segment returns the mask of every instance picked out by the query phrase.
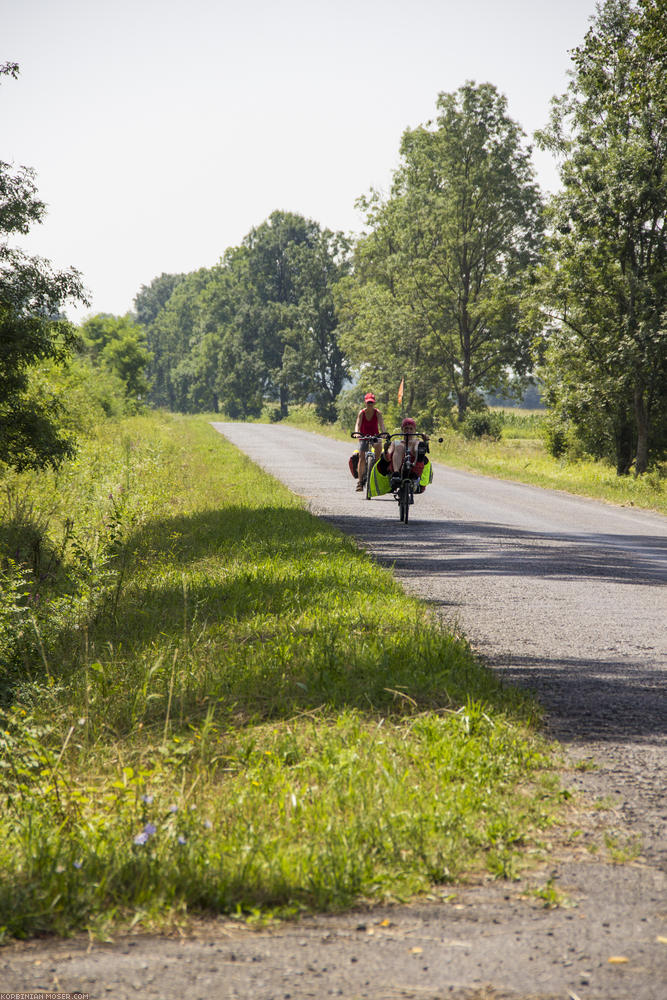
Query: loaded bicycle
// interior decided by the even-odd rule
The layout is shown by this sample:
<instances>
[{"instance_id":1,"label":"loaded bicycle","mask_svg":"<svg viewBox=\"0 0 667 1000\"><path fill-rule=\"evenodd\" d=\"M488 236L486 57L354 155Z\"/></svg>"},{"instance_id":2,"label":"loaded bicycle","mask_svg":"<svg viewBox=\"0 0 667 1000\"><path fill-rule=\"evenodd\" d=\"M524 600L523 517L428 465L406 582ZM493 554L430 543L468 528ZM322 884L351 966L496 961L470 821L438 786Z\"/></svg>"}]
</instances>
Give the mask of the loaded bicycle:
<instances>
[{"instance_id":1,"label":"loaded bicycle","mask_svg":"<svg viewBox=\"0 0 667 1000\"><path fill-rule=\"evenodd\" d=\"M367 486L369 479L370 473L377 459L376 450L376 446L383 437L387 437L388 435L381 433L377 435L366 435L356 431L351 433L351 437L357 440L359 445L357 453L350 460L350 469L353 475L358 478L361 489ZM358 467L362 467L362 473L358 475ZM355 468L355 460L356 458L357 468Z\"/></svg>"},{"instance_id":2,"label":"loaded bicycle","mask_svg":"<svg viewBox=\"0 0 667 1000\"><path fill-rule=\"evenodd\" d=\"M381 457L372 463L367 480L366 497L370 499L391 493L398 502L400 521L407 524L410 516L410 508L414 503L414 496L423 492L432 481L433 475L432 466L428 457L429 447L429 434L417 431L414 420L407 418L403 421L401 432L385 435L385 443Z\"/></svg>"}]
</instances>

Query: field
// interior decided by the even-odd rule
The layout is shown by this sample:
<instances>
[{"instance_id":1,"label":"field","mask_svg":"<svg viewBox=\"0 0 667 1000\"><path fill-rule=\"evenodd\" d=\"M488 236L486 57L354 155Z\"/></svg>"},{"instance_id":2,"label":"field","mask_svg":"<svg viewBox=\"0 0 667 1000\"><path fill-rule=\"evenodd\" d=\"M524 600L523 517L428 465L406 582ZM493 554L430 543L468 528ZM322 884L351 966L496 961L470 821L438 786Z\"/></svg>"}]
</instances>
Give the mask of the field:
<instances>
[{"instance_id":1,"label":"field","mask_svg":"<svg viewBox=\"0 0 667 1000\"><path fill-rule=\"evenodd\" d=\"M103 425L59 475L46 472L5 478L0 511L0 939L85 929L101 937L122 926L163 927L200 913L262 919L420 895L446 896L457 881L479 871L509 878L541 852L541 838L560 808L552 754L536 732L537 707L524 696L504 688L475 660L463 638L445 633L426 611L344 536L307 513L299 500L247 462L201 419L153 414Z\"/></svg>"}]
</instances>

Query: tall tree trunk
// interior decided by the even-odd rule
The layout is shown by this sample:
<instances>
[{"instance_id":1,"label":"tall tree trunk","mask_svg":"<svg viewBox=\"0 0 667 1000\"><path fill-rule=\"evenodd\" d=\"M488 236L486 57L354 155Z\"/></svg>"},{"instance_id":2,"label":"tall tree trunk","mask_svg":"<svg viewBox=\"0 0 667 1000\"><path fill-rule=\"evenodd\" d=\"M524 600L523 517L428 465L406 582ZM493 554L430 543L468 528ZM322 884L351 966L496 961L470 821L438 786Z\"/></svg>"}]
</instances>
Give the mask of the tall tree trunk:
<instances>
[{"instance_id":1,"label":"tall tree trunk","mask_svg":"<svg viewBox=\"0 0 667 1000\"><path fill-rule=\"evenodd\" d=\"M632 423L628 420L622 419L615 429L616 469L617 475L628 475L633 461L633 446L634 440Z\"/></svg>"},{"instance_id":2,"label":"tall tree trunk","mask_svg":"<svg viewBox=\"0 0 667 1000\"><path fill-rule=\"evenodd\" d=\"M458 421L461 422L464 420L467 413L468 403L468 387L467 385L457 393L458 417Z\"/></svg>"},{"instance_id":3,"label":"tall tree trunk","mask_svg":"<svg viewBox=\"0 0 667 1000\"><path fill-rule=\"evenodd\" d=\"M635 475L638 476L646 472L648 465L648 442L649 426L648 411L643 390L640 385L635 385L634 394L634 412L637 435L637 441L635 465Z\"/></svg>"}]
</instances>

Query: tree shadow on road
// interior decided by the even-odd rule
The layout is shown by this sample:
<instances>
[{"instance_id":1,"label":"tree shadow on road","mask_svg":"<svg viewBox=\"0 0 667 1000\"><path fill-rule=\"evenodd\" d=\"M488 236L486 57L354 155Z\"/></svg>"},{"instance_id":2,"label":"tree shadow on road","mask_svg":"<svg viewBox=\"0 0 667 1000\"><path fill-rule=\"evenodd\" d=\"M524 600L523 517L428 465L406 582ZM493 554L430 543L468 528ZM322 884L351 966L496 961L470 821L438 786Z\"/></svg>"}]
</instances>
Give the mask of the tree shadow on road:
<instances>
[{"instance_id":1,"label":"tree shadow on road","mask_svg":"<svg viewBox=\"0 0 667 1000\"><path fill-rule=\"evenodd\" d=\"M462 576L531 576L549 579L576 580L603 580L607 582L644 586L664 586L667 582L667 536L621 535L530 531L492 523L440 520L418 521L404 525L397 520L372 517L337 516L328 518L330 522L372 548L373 553L380 561L391 564L401 575L419 577L429 574Z\"/></svg>"}]
</instances>

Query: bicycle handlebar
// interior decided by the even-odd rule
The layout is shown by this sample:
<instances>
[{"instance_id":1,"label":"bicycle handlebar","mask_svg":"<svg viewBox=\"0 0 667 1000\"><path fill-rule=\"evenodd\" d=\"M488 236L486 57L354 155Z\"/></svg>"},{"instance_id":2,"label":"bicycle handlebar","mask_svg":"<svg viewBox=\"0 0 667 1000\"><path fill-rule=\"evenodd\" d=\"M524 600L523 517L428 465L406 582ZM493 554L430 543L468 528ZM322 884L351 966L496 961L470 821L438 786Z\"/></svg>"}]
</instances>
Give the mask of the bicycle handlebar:
<instances>
[{"instance_id":1,"label":"bicycle handlebar","mask_svg":"<svg viewBox=\"0 0 667 1000\"><path fill-rule=\"evenodd\" d=\"M419 437L424 441L429 441L429 435L425 433L409 430L411 431L404 431L398 432L391 434L387 434L386 437L390 440L394 438Z\"/></svg>"},{"instance_id":2,"label":"bicycle handlebar","mask_svg":"<svg viewBox=\"0 0 667 1000\"><path fill-rule=\"evenodd\" d=\"M351 433L351 438L355 438L363 440L367 440L376 441L383 437L388 437L389 435L385 432L381 432L376 435L366 435L356 431Z\"/></svg>"}]
</instances>

